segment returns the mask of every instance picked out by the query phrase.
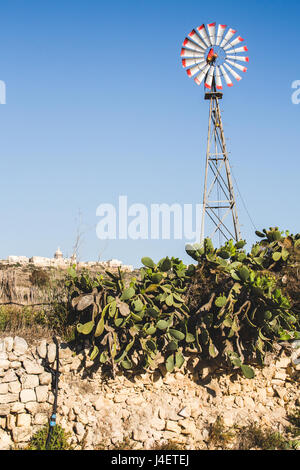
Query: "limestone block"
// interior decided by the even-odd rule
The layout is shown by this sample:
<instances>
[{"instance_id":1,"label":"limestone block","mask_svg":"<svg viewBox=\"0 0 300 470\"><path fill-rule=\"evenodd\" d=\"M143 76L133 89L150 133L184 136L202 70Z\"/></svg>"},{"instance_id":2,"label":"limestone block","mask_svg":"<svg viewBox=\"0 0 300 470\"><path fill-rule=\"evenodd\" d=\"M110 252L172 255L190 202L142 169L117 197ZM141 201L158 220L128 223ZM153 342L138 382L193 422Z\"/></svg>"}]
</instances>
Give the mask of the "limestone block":
<instances>
[{"instance_id":1,"label":"limestone block","mask_svg":"<svg viewBox=\"0 0 300 470\"><path fill-rule=\"evenodd\" d=\"M0 429L3 428L1 429L6 429L6 426L7 420L6 416L2 416L2 418L0 415Z\"/></svg>"},{"instance_id":2,"label":"limestone block","mask_svg":"<svg viewBox=\"0 0 300 470\"><path fill-rule=\"evenodd\" d=\"M170 420L168 420L166 421L165 430L168 431L174 432L180 434L181 430L180 426L175 422Z\"/></svg>"},{"instance_id":3,"label":"limestone block","mask_svg":"<svg viewBox=\"0 0 300 470\"><path fill-rule=\"evenodd\" d=\"M27 442L31 439L32 433L32 432L31 428L25 427L15 427L12 431L13 441L16 443Z\"/></svg>"},{"instance_id":4,"label":"limestone block","mask_svg":"<svg viewBox=\"0 0 300 470\"><path fill-rule=\"evenodd\" d=\"M20 361L14 361L10 362L10 367L13 369L17 369L21 367L22 365Z\"/></svg>"},{"instance_id":5,"label":"limestone block","mask_svg":"<svg viewBox=\"0 0 300 470\"><path fill-rule=\"evenodd\" d=\"M235 402L235 398L237 398L233 395L231 396L224 396L222 400L223 403L225 407L230 408L231 408L234 402Z\"/></svg>"},{"instance_id":6,"label":"limestone block","mask_svg":"<svg viewBox=\"0 0 300 470\"><path fill-rule=\"evenodd\" d=\"M83 424L80 422L76 422L74 425L74 430L78 437L84 438L83 437L85 432L85 428Z\"/></svg>"},{"instance_id":7,"label":"limestone block","mask_svg":"<svg viewBox=\"0 0 300 470\"><path fill-rule=\"evenodd\" d=\"M48 423L49 418L47 414L43 413L36 413L34 417L34 424L37 425L43 425Z\"/></svg>"},{"instance_id":8,"label":"limestone block","mask_svg":"<svg viewBox=\"0 0 300 470\"><path fill-rule=\"evenodd\" d=\"M185 419L179 422L179 423L182 428L181 433L186 435L193 434L196 432L196 426L193 420L187 419Z\"/></svg>"},{"instance_id":9,"label":"limestone block","mask_svg":"<svg viewBox=\"0 0 300 470\"><path fill-rule=\"evenodd\" d=\"M8 392L8 383L0 383L0 395L7 394Z\"/></svg>"},{"instance_id":10,"label":"limestone block","mask_svg":"<svg viewBox=\"0 0 300 470\"><path fill-rule=\"evenodd\" d=\"M126 403L128 406L137 405L141 405L144 401L144 400L143 396L133 396L131 397L126 399Z\"/></svg>"},{"instance_id":11,"label":"limestone block","mask_svg":"<svg viewBox=\"0 0 300 470\"><path fill-rule=\"evenodd\" d=\"M38 375L28 374L23 374L25 375L21 378L22 388L25 389L34 388L38 386L39 384L39 377Z\"/></svg>"},{"instance_id":12,"label":"limestone block","mask_svg":"<svg viewBox=\"0 0 300 470\"><path fill-rule=\"evenodd\" d=\"M47 342L46 340L42 340L38 345L37 348L37 352L39 356L43 359L45 359L47 355Z\"/></svg>"},{"instance_id":13,"label":"limestone block","mask_svg":"<svg viewBox=\"0 0 300 470\"><path fill-rule=\"evenodd\" d=\"M20 413L24 411L25 410L25 406L24 403L16 402L11 404L11 413Z\"/></svg>"},{"instance_id":14,"label":"limestone block","mask_svg":"<svg viewBox=\"0 0 300 470\"><path fill-rule=\"evenodd\" d=\"M23 403L31 402L32 401L36 401L36 394L34 390L32 389L23 389L20 393L20 401Z\"/></svg>"},{"instance_id":15,"label":"limestone block","mask_svg":"<svg viewBox=\"0 0 300 470\"><path fill-rule=\"evenodd\" d=\"M39 408L39 404L35 401L28 401L30 402L26 402L25 405L23 403L23 405L28 412L33 415L37 413Z\"/></svg>"},{"instance_id":16,"label":"limestone block","mask_svg":"<svg viewBox=\"0 0 300 470\"><path fill-rule=\"evenodd\" d=\"M239 394L241 391L241 384L237 382L232 382L234 383L230 383L228 388L229 394L229 395L234 394Z\"/></svg>"},{"instance_id":17,"label":"limestone block","mask_svg":"<svg viewBox=\"0 0 300 470\"><path fill-rule=\"evenodd\" d=\"M18 378L15 372L13 372L15 371L10 369L10 370L7 371L3 377L2 376L1 383L3 383L12 382L18 380Z\"/></svg>"},{"instance_id":18,"label":"limestone block","mask_svg":"<svg viewBox=\"0 0 300 470\"><path fill-rule=\"evenodd\" d=\"M230 412L232 411L228 411L224 413L223 418L224 425L228 427L232 427L234 425L235 419L234 413Z\"/></svg>"},{"instance_id":19,"label":"limestone block","mask_svg":"<svg viewBox=\"0 0 300 470\"><path fill-rule=\"evenodd\" d=\"M191 413L189 408L188 407L184 407L183 409L178 412L178 415L181 417L186 418L190 417Z\"/></svg>"},{"instance_id":20,"label":"limestone block","mask_svg":"<svg viewBox=\"0 0 300 470\"><path fill-rule=\"evenodd\" d=\"M8 354L8 358L11 362L14 361L18 360L19 362L22 358L24 359L23 355L17 355L12 352L9 352Z\"/></svg>"},{"instance_id":21,"label":"limestone block","mask_svg":"<svg viewBox=\"0 0 300 470\"><path fill-rule=\"evenodd\" d=\"M12 381L14 382L9 382L8 385L9 392L16 394L18 394L21 390L21 385L19 381Z\"/></svg>"},{"instance_id":22,"label":"limestone block","mask_svg":"<svg viewBox=\"0 0 300 470\"><path fill-rule=\"evenodd\" d=\"M56 347L55 343L50 343L47 348L47 358L49 362L49 363L53 363L55 361L56 355Z\"/></svg>"},{"instance_id":23,"label":"limestone block","mask_svg":"<svg viewBox=\"0 0 300 470\"><path fill-rule=\"evenodd\" d=\"M288 367L291 361L291 358L287 357L281 357L277 362L276 360L275 366L278 368L284 368L284 369Z\"/></svg>"},{"instance_id":24,"label":"limestone block","mask_svg":"<svg viewBox=\"0 0 300 470\"><path fill-rule=\"evenodd\" d=\"M4 395L0 395L0 405L5 404L12 403L18 401L19 398L19 394L7 393L9 394Z\"/></svg>"},{"instance_id":25,"label":"limestone block","mask_svg":"<svg viewBox=\"0 0 300 470\"><path fill-rule=\"evenodd\" d=\"M259 401L260 402L265 403L265 402L267 398L267 392L265 388L259 388L258 390L257 388L256 396Z\"/></svg>"},{"instance_id":26,"label":"limestone block","mask_svg":"<svg viewBox=\"0 0 300 470\"><path fill-rule=\"evenodd\" d=\"M10 364L9 360L5 359L0 359L0 369L3 369L4 371L8 369L9 369L10 365Z\"/></svg>"},{"instance_id":27,"label":"limestone block","mask_svg":"<svg viewBox=\"0 0 300 470\"><path fill-rule=\"evenodd\" d=\"M132 436L135 441L139 441L141 442L147 439L148 437L148 435L144 428L139 427L135 429L134 428Z\"/></svg>"},{"instance_id":28,"label":"limestone block","mask_svg":"<svg viewBox=\"0 0 300 470\"><path fill-rule=\"evenodd\" d=\"M243 408L244 404L243 398L240 396L236 396L234 401L236 405L240 408Z\"/></svg>"},{"instance_id":29,"label":"limestone block","mask_svg":"<svg viewBox=\"0 0 300 470\"><path fill-rule=\"evenodd\" d=\"M163 419L157 418L159 417L155 417L151 419L150 424L151 428L152 428L157 431L161 431L165 429L165 420Z\"/></svg>"},{"instance_id":30,"label":"limestone block","mask_svg":"<svg viewBox=\"0 0 300 470\"><path fill-rule=\"evenodd\" d=\"M35 388L35 389L37 400L39 403L44 402L46 402L48 398L48 386L44 385L42 385Z\"/></svg>"},{"instance_id":31,"label":"limestone block","mask_svg":"<svg viewBox=\"0 0 300 470\"><path fill-rule=\"evenodd\" d=\"M0 416L8 416L11 410L11 405L9 404L0 404Z\"/></svg>"},{"instance_id":32,"label":"limestone block","mask_svg":"<svg viewBox=\"0 0 300 470\"><path fill-rule=\"evenodd\" d=\"M253 409L255 408L255 404L253 399L252 398L248 396L244 396L243 401L244 401L244 405L246 408Z\"/></svg>"},{"instance_id":33,"label":"limestone block","mask_svg":"<svg viewBox=\"0 0 300 470\"><path fill-rule=\"evenodd\" d=\"M44 372L44 371L43 367L39 364L29 359L24 359L23 361L23 365L28 375L29 374L40 374Z\"/></svg>"},{"instance_id":34,"label":"limestone block","mask_svg":"<svg viewBox=\"0 0 300 470\"><path fill-rule=\"evenodd\" d=\"M17 418L16 423L17 427L21 427L25 426L27 427L31 426L31 415L27 413L21 413L17 415Z\"/></svg>"},{"instance_id":35,"label":"limestone block","mask_svg":"<svg viewBox=\"0 0 300 470\"><path fill-rule=\"evenodd\" d=\"M0 429L0 450L11 450L11 449L13 446L13 442L11 439L10 435L3 430Z\"/></svg>"},{"instance_id":36,"label":"limestone block","mask_svg":"<svg viewBox=\"0 0 300 470\"><path fill-rule=\"evenodd\" d=\"M13 350L14 342L14 338L12 337L8 337L4 338L4 340L5 348L7 352L11 352Z\"/></svg>"},{"instance_id":37,"label":"limestone block","mask_svg":"<svg viewBox=\"0 0 300 470\"><path fill-rule=\"evenodd\" d=\"M169 420L176 421L180 420L180 417L173 407L172 407L167 404L165 405L159 406L158 411L158 415L161 419L165 419Z\"/></svg>"},{"instance_id":38,"label":"limestone block","mask_svg":"<svg viewBox=\"0 0 300 470\"><path fill-rule=\"evenodd\" d=\"M14 338L13 347L13 352L17 355L21 355L25 353L28 349L28 345L25 339L24 339L17 336Z\"/></svg>"},{"instance_id":39,"label":"limestone block","mask_svg":"<svg viewBox=\"0 0 300 470\"><path fill-rule=\"evenodd\" d=\"M89 420L87 416L86 412L80 412L77 416L77 421L83 424L83 425L87 425L89 422Z\"/></svg>"},{"instance_id":40,"label":"limestone block","mask_svg":"<svg viewBox=\"0 0 300 470\"><path fill-rule=\"evenodd\" d=\"M284 371L279 370L275 372L274 379L276 380L280 380L285 381L286 379L286 375L285 371Z\"/></svg>"},{"instance_id":41,"label":"limestone block","mask_svg":"<svg viewBox=\"0 0 300 470\"><path fill-rule=\"evenodd\" d=\"M39 375L39 381L40 385L50 385L52 380L52 376L51 373L47 372L43 372L43 373Z\"/></svg>"}]
</instances>

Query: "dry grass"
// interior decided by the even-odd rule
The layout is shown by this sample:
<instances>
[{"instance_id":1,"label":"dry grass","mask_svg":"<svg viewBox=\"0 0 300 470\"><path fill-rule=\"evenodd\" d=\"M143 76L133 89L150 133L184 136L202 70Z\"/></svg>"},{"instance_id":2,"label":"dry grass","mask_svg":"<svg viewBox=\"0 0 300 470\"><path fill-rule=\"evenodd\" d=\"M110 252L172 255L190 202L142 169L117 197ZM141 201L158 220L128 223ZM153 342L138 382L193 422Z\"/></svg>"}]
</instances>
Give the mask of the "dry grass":
<instances>
[{"instance_id":1,"label":"dry grass","mask_svg":"<svg viewBox=\"0 0 300 470\"><path fill-rule=\"evenodd\" d=\"M66 332L67 330L64 324L63 313L61 315L61 319L59 312L49 310L35 307L25 307L10 305L5 306L0 306L0 337L11 336L18 336L22 337L27 341L29 345L34 344L42 339L48 339L52 338L53 334L58 332L62 337Z\"/></svg>"}]
</instances>

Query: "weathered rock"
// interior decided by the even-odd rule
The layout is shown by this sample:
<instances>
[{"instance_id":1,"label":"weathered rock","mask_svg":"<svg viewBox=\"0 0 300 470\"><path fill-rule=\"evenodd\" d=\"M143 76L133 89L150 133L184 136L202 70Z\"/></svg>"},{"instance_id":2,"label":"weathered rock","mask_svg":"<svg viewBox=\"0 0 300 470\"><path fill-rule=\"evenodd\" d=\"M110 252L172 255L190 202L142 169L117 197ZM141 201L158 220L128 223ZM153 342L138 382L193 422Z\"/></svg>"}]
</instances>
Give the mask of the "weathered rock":
<instances>
[{"instance_id":1,"label":"weathered rock","mask_svg":"<svg viewBox=\"0 0 300 470\"><path fill-rule=\"evenodd\" d=\"M31 402L36 400L36 395L34 390L32 389L23 389L20 393L20 401L23 403Z\"/></svg>"},{"instance_id":2,"label":"weathered rock","mask_svg":"<svg viewBox=\"0 0 300 470\"><path fill-rule=\"evenodd\" d=\"M9 360L5 359L0 359L0 369L6 370L10 367L10 363Z\"/></svg>"},{"instance_id":3,"label":"weathered rock","mask_svg":"<svg viewBox=\"0 0 300 470\"><path fill-rule=\"evenodd\" d=\"M17 336L14 338L13 347L14 354L19 355L21 355L25 353L28 349L28 345L25 339Z\"/></svg>"},{"instance_id":4,"label":"weathered rock","mask_svg":"<svg viewBox=\"0 0 300 470\"><path fill-rule=\"evenodd\" d=\"M281 380L284 382L285 381L287 376L286 377L286 373L283 371L279 370L275 372L274 379Z\"/></svg>"},{"instance_id":5,"label":"weathered rock","mask_svg":"<svg viewBox=\"0 0 300 470\"><path fill-rule=\"evenodd\" d=\"M53 363L55 361L56 355L56 347L55 343L50 343L47 348L47 358L49 362L49 363Z\"/></svg>"},{"instance_id":6,"label":"weathered rock","mask_svg":"<svg viewBox=\"0 0 300 470\"><path fill-rule=\"evenodd\" d=\"M4 395L0 395L0 405L11 403L18 401L19 396L18 394L8 393Z\"/></svg>"},{"instance_id":7,"label":"weathered rock","mask_svg":"<svg viewBox=\"0 0 300 470\"><path fill-rule=\"evenodd\" d=\"M244 405L246 408L253 409L255 408L255 404L253 399L251 397L247 396L246 395L243 399Z\"/></svg>"},{"instance_id":8,"label":"weathered rock","mask_svg":"<svg viewBox=\"0 0 300 470\"><path fill-rule=\"evenodd\" d=\"M18 380L18 378L16 374L13 370L8 370L2 378L1 381L1 383L5 383L12 382Z\"/></svg>"},{"instance_id":9,"label":"weathered rock","mask_svg":"<svg viewBox=\"0 0 300 470\"><path fill-rule=\"evenodd\" d=\"M13 381L8 383L8 392L15 394L17 394L19 393L21 389L21 385L19 381Z\"/></svg>"},{"instance_id":10,"label":"weathered rock","mask_svg":"<svg viewBox=\"0 0 300 470\"><path fill-rule=\"evenodd\" d=\"M11 450L13 447L13 442L9 434L3 430L0 429L0 450Z\"/></svg>"},{"instance_id":11,"label":"weathered rock","mask_svg":"<svg viewBox=\"0 0 300 470\"><path fill-rule=\"evenodd\" d=\"M13 441L18 444L19 443L23 442L27 442L31 439L32 433L32 432L31 428L25 427L15 427L12 431Z\"/></svg>"},{"instance_id":12,"label":"weathered rock","mask_svg":"<svg viewBox=\"0 0 300 470\"><path fill-rule=\"evenodd\" d=\"M24 374L21 378L22 388L25 389L30 388L34 388L38 386L39 384L39 379L38 375L28 374Z\"/></svg>"},{"instance_id":13,"label":"weathered rock","mask_svg":"<svg viewBox=\"0 0 300 470\"><path fill-rule=\"evenodd\" d=\"M4 340L5 348L6 352L11 352L13 350L14 342L14 338L12 337L8 337L4 338Z\"/></svg>"},{"instance_id":14,"label":"weathered rock","mask_svg":"<svg viewBox=\"0 0 300 470\"><path fill-rule=\"evenodd\" d=\"M47 414L43 413L36 413L34 416L34 424L37 425L44 425L48 423L49 418Z\"/></svg>"},{"instance_id":15,"label":"weathered rock","mask_svg":"<svg viewBox=\"0 0 300 470\"><path fill-rule=\"evenodd\" d=\"M150 422L151 428L152 428L157 431L161 431L165 429L165 420L157 417L153 417Z\"/></svg>"},{"instance_id":16,"label":"weathered rock","mask_svg":"<svg viewBox=\"0 0 300 470\"><path fill-rule=\"evenodd\" d=\"M40 357L40 358L45 359L47 355L47 341L44 339L38 344L37 348L37 352Z\"/></svg>"},{"instance_id":17,"label":"weathered rock","mask_svg":"<svg viewBox=\"0 0 300 470\"><path fill-rule=\"evenodd\" d=\"M44 372L44 368L39 364L31 360L27 359L26 359L24 360L23 361L23 365L27 373L28 374L32 374L34 375L41 374Z\"/></svg>"},{"instance_id":18,"label":"weathered rock","mask_svg":"<svg viewBox=\"0 0 300 470\"><path fill-rule=\"evenodd\" d=\"M10 364L10 368L15 369L20 368L22 364L20 361L11 361Z\"/></svg>"},{"instance_id":19,"label":"weathered rock","mask_svg":"<svg viewBox=\"0 0 300 470\"><path fill-rule=\"evenodd\" d=\"M193 434L197 431L196 426L193 420L189 419L185 419L179 422L179 423L182 428L181 433L185 435Z\"/></svg>"},{"instance_id":20,"label":"weathered rock","mask_svg":"<svg viewBox=\"0 0 300 470\"><path fill-rule=\"evenodd\" d=\"M0 383L0 395L7 394L8 392L8 383Z\"/></svg>"},{"instance_id":21,"label":"weathered rock","mask_svg":"<svg viewBox=\"0 0 300 470\"><path fill-rule=\"evenodd\" d=\"M7 404L0 404L0 416L5 416L9 415L9 414L11 410L11 406L13 405Z\"/></svg>"},{"instance_id":22,"label":"weathered rock","mask_svg":"<svg viewBox=\"0 0 300 470\"><path fill-rule=\"evenodd\" d=\"M20 413L24 411L25 409L25 405L23 403L19 402L16 402L11 404L11 412L14 413Z\"/></svg>"},{"instance_id":23,"label":"weathered rock","mask_svg":"<svg viewBox=\"0 0 300 470\"><path fill-rule=\"evenodd\" d=\"M52 378L51 373L47 372L44 372L39 375L39 381L40 385L50 385L52 381Z\"/></svg>"},{"instance_id":24,"label":"weathered rock","mask_svg":"<svg viewBox=\"0 0 300 470\"><path fill-rule=\"evenodd\" d=\"M31 415L27 413L19 413L17 416L16 425L19 427L24 427L22 426L30 427L31 425Z\"/></svg>"},{"instance_id":25,"label":"weathered rock","mask_svg":"<svg viewBox=\"0 0 300 470\"><path fill-rule=\"evenodd\" d=\"M48 398L48 392L49 394L48 387L48 386L41 385L41 386L36 387L35 390L36 395L36 399L39 403L46 402Z\"/></svg>"},{"instance_id":26,"label":"weathered rock","mask_svg":"<svg viewBox=\"0 0 300 470\"><path fill-rule=\"evenodd\" d=\"M80 442L82 440L85 433L85 428L83 424L79 422L76 422L74 425L74 430L77 435L78 441Z\"/></svg>"},{"instance_id":27,"label":"weathered rock","mask_svg":"<svg viewBox=\"0 0 300 470\"><path fill-rule=\"evenodd\" d=\"M135 441L141 441L141 442L147 439L148 439L148 435L144 428L138 427L137 428L133 430L133 436L132 436Z\"/></svg>"},{"instance_id":28,"label":"weathered rock","mask_svg":"<svg viewBox=\"0 0 300 470\"><path fill-rule=\"evenodd\" d=\"M180 426L175 422L173 421L167 420L165 426L165 430L174 432L180 434L181 430Z\"/></svg>"},{"instance_id":29,"label":"weathered rock","mask_svg":"<svg viewBox=\"0 0 300 470\"><path fill-rule=\"evenodd\" d=\"M190 417L191 413L189 409L186 407L185 407L177 413L179 414L178 415L181 417L186 418Z\"/></svg>"},{"instance_id":30,"label":"weathered rock","mask_svg":"<svg viewBox=\"0 0 300 470\"><path fill-rule=\"evenodd\" d=\"M291 362L291 358L289 357L282 357L274 363L276 368L281 368L286 369L289 365Z\"/></svg>"},{"instance_id":31,"label":"weathered rock","mask_svg":"<svg viewBox=\"0 0 300 470\"><path fill-rule=\"evenodd\" d=\"M23 404L23 405L27 411L33 415L37 413L39 408L39 404L35 401L30 401Z\"/></svg>"}]
</instances>

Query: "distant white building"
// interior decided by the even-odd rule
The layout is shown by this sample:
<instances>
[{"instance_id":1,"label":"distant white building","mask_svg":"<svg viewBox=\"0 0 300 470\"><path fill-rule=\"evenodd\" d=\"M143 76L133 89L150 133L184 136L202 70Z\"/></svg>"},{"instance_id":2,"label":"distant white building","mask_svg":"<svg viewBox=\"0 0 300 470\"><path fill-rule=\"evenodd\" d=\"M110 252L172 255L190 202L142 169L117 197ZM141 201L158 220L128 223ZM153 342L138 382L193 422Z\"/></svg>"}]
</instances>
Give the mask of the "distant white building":
<instances>
[{"instance_id":1,"label":"distant white building","mask_svg":"<svg viewBox=\"0 0 300 470\"><path fill-rule=\"evenodd\" d=\"M8 264L20 264L24 265L30 263L38 267L67 267L71 265L76 264L80 267L92 267L113 268L121 267L125 271L133 271L133 266L123 265L123 263L116 259L112 259L108 261L98 262L93 261L77 263L76 253L69 258L64 258L62 252L58 246L53 258L50 258L38 256L33 256L30 258L23 256L16 256L12 255L8 256L7 261Z\"/></svg>"},{"instance_id":2,"label":"distant white building","mask_svg":"<svg viewBox=\"0 0 300 470\"><path fill-rule=\"evenodd\" d=\"M29 262L29 258L25 256L18 256L10 255L12 256L8 256L7 260L9 264L14 264L18 263L23 264L27 264Z\"/></svg>"},{"instance_id":3,"label":"distant white building","mask_svg":"<svg viewBox=\"0 0 300 470\"><path fill-rule=\"evenodd\" d=\"M122 265L122 262L116 259L112 259L112 260L107 261L108 266L113 267L118 267Z\"/></svg>"},{"instance_id":4,"label":"distant white building","mask_svg":"<svg viewBox=\"0 0 300 470\"><path fill-rule=\"evenodd\" d=\"M58 248L54 255L54 259L63 259L63 255L59 247Z\"/></svg>"},{"instance_id":5,"label":"distant white building","mask_svg":"<svg viewBox=\"0 0 300 470\"><path fill-rule=\"evenodd\" d=\"M31 263L35 265L36 266L41 267L45 266L46 267L51 266L51 259L49 258L38 256L34 256L29 259L29 263Z\"/></svg>"}]
</instances>

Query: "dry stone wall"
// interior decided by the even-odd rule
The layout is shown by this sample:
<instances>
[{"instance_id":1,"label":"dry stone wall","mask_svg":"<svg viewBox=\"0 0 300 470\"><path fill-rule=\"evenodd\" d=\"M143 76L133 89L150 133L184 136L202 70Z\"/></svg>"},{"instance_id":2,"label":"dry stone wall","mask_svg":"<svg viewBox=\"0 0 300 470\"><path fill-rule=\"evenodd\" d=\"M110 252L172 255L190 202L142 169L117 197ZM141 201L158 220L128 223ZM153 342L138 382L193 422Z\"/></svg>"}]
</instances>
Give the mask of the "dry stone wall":
<instances>
[{"instance_id":1,"label":"dry stone wall","mask_svg":"<svg viewBox=\"0 0 300 470\"><path fill-rule=\"evenodd\" d=\"M127 439L133 449L150 449L156 444L170 441L182 444L188 449L207 449L209 426L215 421L217 416L222 416L226 426L246 425L253 421L280 430L288 424L287 415L289 409L299 402L299 382L300 366L292 363L290 353L282 349L279 355L263 369L256 369L255 379L247 379L236 374L226 375L199 365L196 372L193 368L168 374L163 368L152 376L145 374L134 377L119 375L114 379L105 378L100 370L92 372L92 363L88 360L87 349L76 354L63 342L60 346L60 371L57 423L71 434L70 442L77 449L110 449ZM32 435L49 421L54 397L51 386L51 373L44 367L48 364L55 365L55 344L44 340L30 347L24 339L16 336L0 339L0 449L5 450L26 447Z\"/></svg>"}]
</instances>

